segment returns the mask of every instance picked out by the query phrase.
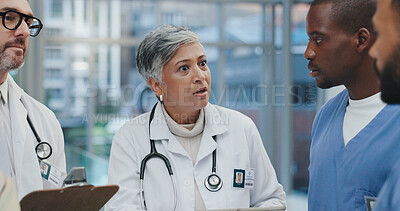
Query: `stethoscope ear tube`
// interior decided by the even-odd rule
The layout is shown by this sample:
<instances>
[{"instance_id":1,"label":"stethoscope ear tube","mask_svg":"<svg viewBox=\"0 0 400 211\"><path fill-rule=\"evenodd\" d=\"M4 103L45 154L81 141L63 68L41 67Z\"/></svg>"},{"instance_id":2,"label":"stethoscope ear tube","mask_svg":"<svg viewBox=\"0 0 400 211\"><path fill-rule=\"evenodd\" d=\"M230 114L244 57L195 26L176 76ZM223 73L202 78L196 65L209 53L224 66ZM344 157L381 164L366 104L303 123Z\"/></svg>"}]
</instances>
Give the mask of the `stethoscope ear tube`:
<instances>
[{"instance_id":1,"label":"stethoscope ear tube","mask_svg":"<svg viewBox=\"0 0 400 211\"><path fill-rule=\"evenodd\" d=\"M170 163L167 157L166 157L162 154L157 152L157 149L156 151L154 140L150 140L151 146L151 152L147 155L145 156L141 162L140 173L140 179L143 180L144 178L145 169L147 161L151 159L152 158L159 158L164 162L170 176L174 175L173 174L172 168Z\"/></svg>"},{"instance_id":2,"label":"stethoscope ear tube","mask_svg":"<svg viewBox=\"0 0 400 211\"><path fill-rule=\"evenodd\" d=\"M146 210L146 204L145 200L143 184L144 178L145 169L147 161L151 159L152 158L157 158L162 159L167 169L170 176L171 181L173 185L174 197L174 210L176 210L177 204L177 195L176 184L173 177L173 173L171 165L167 157L162 154L157 152L155 145L155 141L151 139L150 140L150 147L151 145L150 153L144 157L142 161L141 162L139 179L140 177L140 194L141 206L142 210ZM150 137L150 125L154 115L155 110L157 103L153 108L150 114L149 125L149 139Z\"/></svg>"},{"instance_id":3,"label":"stethoscope ear tube","mask_svg":"<svg viewBox=\"0 0 400 211\"><path fill-rule=\"evenodd\" d=\"M145 206L144 193L143 184L143 180L141 177L140 182L140 198L141 206L141 210L145 210L146 204Z\"/></svg>"},{"instance_id":4,"label":"stethoscope ear tube","mask_svg":"<svg viewBox=\"0 0 400 211\"><path fill-rule=\"evenodd\" d=\"M147 210L146 205L145 199L144 196L143 179L140 179L140 195L141 209L143 210ZM172 173L170 176L171 181L173 185L174 199L174 209L172 210L176 210L177 206L177 193L176 184L174 180Z\"/></svg>"}]
</instances>

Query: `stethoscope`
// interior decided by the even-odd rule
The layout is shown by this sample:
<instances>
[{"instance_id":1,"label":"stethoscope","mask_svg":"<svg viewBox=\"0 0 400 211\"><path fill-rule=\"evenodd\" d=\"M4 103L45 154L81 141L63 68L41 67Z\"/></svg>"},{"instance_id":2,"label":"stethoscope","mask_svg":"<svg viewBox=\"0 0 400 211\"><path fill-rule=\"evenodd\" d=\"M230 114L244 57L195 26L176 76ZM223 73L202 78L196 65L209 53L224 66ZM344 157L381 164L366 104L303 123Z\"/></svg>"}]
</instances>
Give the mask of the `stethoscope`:
<instances>
[{"instance_id":1,"label":"stethoscope","mask_svg":"<svg viewBox=\"0 0 400 211\"><path fill-rule=\"evenodd\" d=\"M50 157L52 153L52 148L50 144L46 142L41 141L41 140L30 119L28 115L27 118L27 120L29 125L35 136L38 142L38 143L35 148L36 154L38 158L39 159L41 160L46 159Z\"/></svg>"},{"instance_id":2,"label":"stethoscope","mask_svg":"<svg viewBox=\"0 0 400 211\"><path fill-rule=\"evenodd\" d=\"M142 210L145 210L146 204L145 206L144 193L143 184L146 162L152 158L157 158L162 159L167 169L170 176L171 181L173 185L174 197L174 210L176 210L177 200L177 195L176 186L175 182L173 178L173 173L170 162L167 157L162 154L157 152L154 141L153 139L150 139L150 143L151 149L150 153L146 155L143 159L141 163L140 172L140 195L141 205ZM222 187L223 183L220 177L216 173L216 148L212 155L212 173L205 178L204 184L207 190L214 192L219 191ZM150 114L149 123L149 138L150 136L150 125L154 117L155 110L157 105L157 102L153 108ZM216 136L213 136L214 141L216 141Z\"/></svg>"}]
</instances>

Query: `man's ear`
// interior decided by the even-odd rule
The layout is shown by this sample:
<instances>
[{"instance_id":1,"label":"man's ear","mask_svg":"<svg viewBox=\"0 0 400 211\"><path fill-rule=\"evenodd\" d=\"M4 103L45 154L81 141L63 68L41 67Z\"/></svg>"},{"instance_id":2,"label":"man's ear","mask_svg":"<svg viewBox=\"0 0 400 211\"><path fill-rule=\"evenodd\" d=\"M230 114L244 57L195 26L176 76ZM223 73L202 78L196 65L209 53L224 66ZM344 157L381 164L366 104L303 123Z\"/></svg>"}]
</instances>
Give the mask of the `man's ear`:
<instances>
[{"instance_id":1,"label":"man's ear","mask_svg":"<svg viewBox=\"0 0 400 211\"><path fill-rule=\"evenodd\" d=\"M373 43L373 38L372 40L371 34L369 30L365 28L361 28L356 32L355 37L356 35L356 51L361 54L362 53L367 52L367 54L370 47L371 47Z\"/></svg>"},{"instance_id":2,"label":"man's ear","mask_svg":"<svg viewBox=\"0 0 400 211\"><path fill-rule=\"evenodd\" d=\"M161 83L156 81L155 79L151 78L149 78L148 81L148 83L151 89L157 96L158 98L161 94L162 96L162 90Z\"/></svg>"}]
</instances>

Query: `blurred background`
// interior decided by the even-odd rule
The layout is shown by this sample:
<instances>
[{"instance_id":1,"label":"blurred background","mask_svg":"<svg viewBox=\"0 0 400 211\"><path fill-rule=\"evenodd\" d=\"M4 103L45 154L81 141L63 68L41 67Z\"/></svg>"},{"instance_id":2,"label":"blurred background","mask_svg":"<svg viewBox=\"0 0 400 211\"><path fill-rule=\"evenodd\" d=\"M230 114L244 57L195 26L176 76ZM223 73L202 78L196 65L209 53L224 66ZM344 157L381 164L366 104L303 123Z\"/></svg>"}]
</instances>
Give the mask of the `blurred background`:
<instances>
[{"instance_id":1,"label":"blurred background","mask_svg":"<svg viewBox=\"0 0 400 211\"><path fill-rule=\"evenodd\" d=\"M149 110L157 100L138 72L135 64L137 47L145 34L161 24L185 25L200 36L212 74L212 90L210 102L238 110L252 118L261 133L265 147L274 166L280 181L288 195L288 210L307 210L307 197L310 136L313 118L320 107L336 90L318 90L313 79L308 76L307 62L303 56L308 40L305 28L305 19L311 0L164 0L29 0L35 16L40 18L44 24L44 28L39 36L31 39L25 66L12 74L26 92L45 104L56 113L64 132L67 163L67 171L74 166L85 166L89 183L96 185L107 185L107 170L109 154L113 136L120 127L129 119Z\"/></svg>"}]
</instances>

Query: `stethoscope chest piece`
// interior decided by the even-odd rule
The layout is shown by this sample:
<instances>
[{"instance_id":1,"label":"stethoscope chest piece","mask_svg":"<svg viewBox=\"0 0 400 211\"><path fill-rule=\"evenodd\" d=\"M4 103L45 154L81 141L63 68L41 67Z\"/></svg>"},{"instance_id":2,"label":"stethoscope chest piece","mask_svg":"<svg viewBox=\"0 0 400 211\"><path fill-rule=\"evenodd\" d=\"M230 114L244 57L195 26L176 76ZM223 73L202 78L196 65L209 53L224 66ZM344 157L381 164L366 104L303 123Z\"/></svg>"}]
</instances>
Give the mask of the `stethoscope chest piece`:
<instances>
[{"instance_id":1,"label":"stethoscope chest piece","mask_svg":"<svg viewBox=\"0 0 400 211\"><path fill-rule=\"evenodd\" d=\"M221 179L217 174L213 173L207 177L206 178L204 182L205 186L209 191L214 192L219 191L222 187L223 183Z\"/></svg>"},{"instance_id":2,"label":"stethoscope chest piece","mask_svg":"<svg viewBox=\"0 0 400 211\"><path fill-rule=\"evenodd\" d=\"M36 146L35 150L36 150L37 157L40 159L46 159L50 157L52 153L52 149L49 143L45 142L41 142Z\"/></svg>"}]
</instances>

